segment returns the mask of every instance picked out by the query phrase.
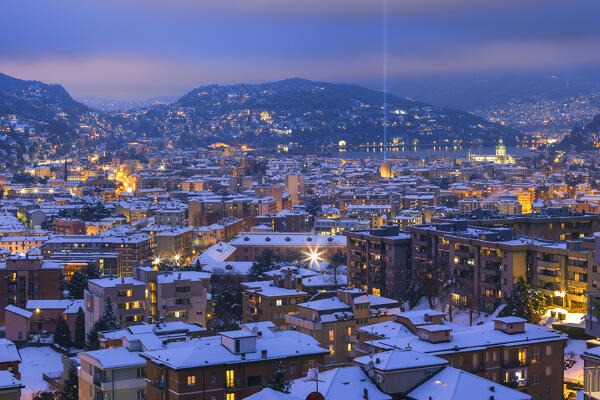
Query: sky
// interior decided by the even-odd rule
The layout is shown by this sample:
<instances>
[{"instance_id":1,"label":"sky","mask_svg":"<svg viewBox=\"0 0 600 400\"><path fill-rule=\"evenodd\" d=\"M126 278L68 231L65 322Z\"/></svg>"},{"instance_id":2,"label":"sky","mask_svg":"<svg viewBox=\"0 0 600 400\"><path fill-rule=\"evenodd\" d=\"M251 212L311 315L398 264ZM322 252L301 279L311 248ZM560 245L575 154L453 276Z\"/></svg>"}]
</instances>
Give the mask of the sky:
<instances>
[{"instance_id":1,"label":"sky","mask_svg":"<svg viewBox=\"0 0 600 400\"><path fill-rule=\"evenodd\" d=\"M76 98L140 99L158 96L176 96L204 84L253 83L296 77L325 81L359 83L378 89L382 89L383 0L2 0L0 34L0 72L20 78L61 84ZM426 79L435 76L503 70L511 71L574 67L580 65L600 65L600 2L596 0L388 0L388 66L390 82L402 78Z\"/></svg>"}]
</instances>

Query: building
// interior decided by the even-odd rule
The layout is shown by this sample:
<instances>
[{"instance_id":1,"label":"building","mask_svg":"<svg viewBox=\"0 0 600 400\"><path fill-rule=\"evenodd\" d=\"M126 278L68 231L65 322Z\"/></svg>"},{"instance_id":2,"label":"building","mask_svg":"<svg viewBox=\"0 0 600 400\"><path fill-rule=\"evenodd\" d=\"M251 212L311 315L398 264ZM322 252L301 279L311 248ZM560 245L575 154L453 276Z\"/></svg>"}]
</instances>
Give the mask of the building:
<instances>
[{"instance_id":1,"label":"building","mask_svg":"<svg viewBox=\"0 0 600 400\"><path fill-rule=\"evenodd\" d=\"M406 292L412 273L410 234L399 232L398 227L389 226L379 229L375 229L368 231L347 231L343 233L347 238L347 260L348 282L351 287L358 287L372 294L381 295L389 298L400 299Z\"/></svg>"},{"instance_id":2,"label":"building","mask_svg":"<svg viewBox=\"0 0 600 400\"><path fill-rule=\"evenodd\" d=\"M356 289L345 290L339 289L334 297L321 298L298 304L298 312L294 314L289 314L284 317L290 329L309 335L317 340L321 346L328 349L329 353L325 358L325 364L337 364L350 362L356 355L353 342L355 335L355 330L359 327L373 323L391 320L393 312L398 312L398 301L373 295L368 295L363 291Z\"/></svg>"},{"instance_id":3,"label":"building","mask_svg":"<svg viewBox=\"0 0 600 400\"><path fill-rule=\"evenodd\" d=\"M0 371L0 400L21 400L21 390L25 387L11 372L7 371Z\"/></svg>"},{"instance_id":4,"label":"building","mask_svg":"<svg viewBox=\"0 0 600 400\"><path fill-rule=\"evenodd\" d=\"M158 321L180 321L188 323L196 323L202 326L206 326L206 315L208 307L208 297L210 274L196 271L160 272L148 267L139 267L134 270L134 277L92 279L88 283L88 288L84 293L84 298L86 309L86 332L90 329L96 321L102 317L106 301L110 300L115 314L122 328L146 322L152 323Z\"/></svg>"},{"instance_id":5,"label":"building","mask_svg":"<svg viewBox=\"0 0 600 400\"><path fill-rule=\"evenodd\" d=\"M297 259L305 259L313 264L329 260L334 254L339 253L345 254L346 250L346 236L336 235L327 236L302 233L288 232L284 233L243 232L228 244L236 248L235 255L235 261L254 261L263 251L268 250L273 252L275 259L295 261Z\"/></svg>"},{"instance_id":6,"label":"building","mask_svg":"<svg viewBox=\"0 0 600 400\"><path fill-rule=\"evenodd\" d=\"M183 261L193 255L193 228L189 227L173 227L168 229L157 232L154 236L154 240L156 247L156 255L162 259L174 259L176 263Z\"/></svg>"},{"instance_id":7,"label":"building","mask_svg":"<svg viewBox=\"0 0 600 400\"><path fill-rule=\"evenodd\" d=\"M501 304L502 297L508 295L512 290L514 282L520 278L527 280L549 297L552 305L583 313L587 307L585 293L587 287L588 255L581 241L559 242L520 236L514 236L510 228L495 228L485 229L467 225L466 221L453 220L455 222L430 225L413 226L408 228L411 235L413 268L413 279L418 279L419 274L428 273L430 266L436 266L438 272L453 282L452 292L454 301L460 305L473 306L491 312Z\"/></svg>"},{"instance_id":8,"label":"building","mask_svg":"<svg viewBox=\"0 0 600 400\"><path fill-rule=\"evenodd\" d=\"M281 327L286 325L285 316L294 313L298 312L298 305L304 301L308 294L298 289L276 287L273 281L262 281L258 282L246 282L242 283L243 291L243 323L269 321L273 322L276 326Z\"/></svg>"},{"instance_id":9,"label":"building","mask_svg":"<svg viewBox=\"0 0 600 400\"><path fill-rule=\"evenodd\" d=\"M503 143L501 138L496 146L494 155L479 155L471 154L470 149L467 158L468 162L489 162L497 164L514 164L516 159L512 156L506 154L506 147Z\"/></svg>"},{"instance_id":10,"label":"building","mask_svg":"<svg viewBox=\"0 0 600 400\"><path fill-rule=\"evenodd\" d=\"M78 309L84 310L84 304L83 300L65 299L67 300L29 300L24 309L11 305L6 306L4 311L6 327L6 338L16 342L23 342L28 340L31 334L45 332L53 333L59 321L64 320L69 328L70 332L74 333Z\"/></svg>"},{"instance_id":11,"label":"building","mask_svg":"<svg viewBox=\"0 0 600 400\"><path fill-rule=\"evenodd\" d=\"M146 386L145 371L146 362L140 355L140 351L134 351L123 347L78 353L80 365L78 369L79 393L79 399L84 400L113 399L124 399L141 400L145 399Z\"/></svg>"},{"instance_id":12,"label":"building","mask_svg":"<svg viewBox=\"0 0 600 400\"><path fill-rule=\"evenodd\" d=\"M358 333L361 350L365 352L376 351L375 358L380 352L409 349L444 359L452 367L457 368L530 395L533 399L563 399L563 366L564 348L567 337L552 329L527 323L524 319L516 317L496 318L491 322L454 331L450 325L441 324L439 313L429 310L422 310L396 314L393 324L397 324L409 331L379 327L375 336L384 336L392 332L394 337L376 339L369 327L363 327Z\"/></svg>"},{"instance_id":13,"label":"building","mask_svg":"<svg viewBox=\"0 0 600 400\"><path fill-rule=\"evenodd\" d=\"M16 379L21 379L21 374L19 370L19 367L22 361L20 354L15 344L8 339L0 338L0 371L7 371L11 373Z\"/></svg>"},{"instance_id":14,"label":"building","mask_svg":"<svg viewBox=\"0 0 600 400\"><path fill-rule=\"evenodd\" d=\"M151 262L155 257L155 245L152 236L145 233L138 233L108 234L105 232L101 235L64 235L56 236L46 242L41 248L42 254L47 257L52 258L60 257L71 252L85 253L116 252L121 255L121 269L117 271L117 275L127 277L132 276L134 266L143 265Z\"/></svg>"},{"instance_id":15,"label":"building","mask_svg":"<svg viewBox=\"0 0 600 400\"><path fill-rule=\"evenodd\" d=\"M218 335L168 344L165 349L142 352L141 356L146 359L146 399L153 400L168 398L172 400L194 398L236 400L242 399L261 390L264 384L272 378L274 368L280 366L286 370L286 379L297 379L305 376L308 370L322 364L327 350L323 349L310 337L294 331L276 332L254 325L256 329L244 328L238 331L224 332Z\"/></svg>"},{"instance_id":16,"label":"building","mask_svg":"<svg viewBox=\"0 0 600 400\"><path fill-rule=\"evenodd\" d=\"M62 298L63 282L63 277L62 264L51 261L44 260L41 256L25 255L14 255L0 261L0 293L6 294L0 297L0 310L4 310L7 305L14 305L25 310L26 305L29 300L54 300ZM0 313L0 318L4 319L4 313Z\"/></svg>"},{"instance_id":17,"label":"building","mask_svg":"<svg viewBox=\"0 0 600 400\"><path fill-rule=\"evenodd\" d=\"M291 195L292 204L297 204L301 196L305 194L304 175L297 175L287 174L285 177L285 191Z\"/></svg>"},{"instance_id":18,"label":"building","mask_svg":"<svg viewBox=\"0 0 600 400\"><path fill-rule=\"evenodd\" d=\"M59 235L86 235L86 224L83 220L79 219L54 218L52 222L52 233Z\"/></svg>"}]
</instances>

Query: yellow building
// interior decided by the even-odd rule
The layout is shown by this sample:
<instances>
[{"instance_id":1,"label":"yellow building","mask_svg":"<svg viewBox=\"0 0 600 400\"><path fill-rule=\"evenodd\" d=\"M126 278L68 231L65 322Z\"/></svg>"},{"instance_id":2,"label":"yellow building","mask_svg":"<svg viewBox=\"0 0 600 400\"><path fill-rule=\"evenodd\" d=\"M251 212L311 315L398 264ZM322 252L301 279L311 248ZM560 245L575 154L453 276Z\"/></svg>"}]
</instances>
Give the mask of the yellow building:
<instances>
[{"instance_id":1,"label":"yellow building","mask_svg":"<svg viewBox=\"0 0 600 400\"><path fill-rule=\"evenodd\" d=\"M495 151L495 155L476 155L469 152L467 157L468 161L481 162L492 162L498 164L511 164L515 162L515 158L511 156L506 154L506 147L503 143L502 139L500 139Z\"/></svg>"}]
</instances>

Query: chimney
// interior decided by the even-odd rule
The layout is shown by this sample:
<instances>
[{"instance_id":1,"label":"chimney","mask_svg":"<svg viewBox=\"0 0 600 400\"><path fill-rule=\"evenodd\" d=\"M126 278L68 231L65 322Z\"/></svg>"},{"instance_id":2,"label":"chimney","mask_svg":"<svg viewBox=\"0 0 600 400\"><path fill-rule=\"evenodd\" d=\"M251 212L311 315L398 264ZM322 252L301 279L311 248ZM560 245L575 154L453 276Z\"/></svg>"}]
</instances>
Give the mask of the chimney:
<instances>
[{"instance_id":1,"label":"chimney","mask_svg":"<svg viewBox=\"0 0 600 400\"><path fill-rule=\"evenodd\" d=\"M121 277L121 283L125 283L124 277Z\"/></svg>"},{"instance_id":2,"label":"chimney","mask_svg":"<svg viewBox=\"0 0 600 400\"><path fill-rule=\"evenodd\" d=\"M268 358L267 357L267 349L262 349L261 352L261 357L264 359Z\"/></svg>"}]
</instances>

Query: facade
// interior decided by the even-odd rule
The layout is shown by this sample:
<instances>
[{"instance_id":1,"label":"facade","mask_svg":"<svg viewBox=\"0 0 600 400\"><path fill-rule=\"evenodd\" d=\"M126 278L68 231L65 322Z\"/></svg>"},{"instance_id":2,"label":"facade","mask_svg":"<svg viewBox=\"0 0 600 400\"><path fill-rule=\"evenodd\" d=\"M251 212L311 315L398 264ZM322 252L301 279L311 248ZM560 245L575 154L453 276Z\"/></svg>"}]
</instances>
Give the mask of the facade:
<instances>
[{"instance_id":1,"label":"facade","mask_svg":"<svg viewBox=\"0 0 600 400\"><path fill-rule=\"evenodd\" d=\"M388 321L392 319L392 313L398 311L398 301L373 295L368 295L359 289L341 290L336 291L336 296L314 300L299 304L297 313L286 315L285 320L289 328L311 336L317 340L322 347L328 349L329 353L325 358L325 364L337 364L350 362L357 354L354 347L356 329L362 326L383 321Z\"/></svg>"},{"instance_id":2,"label":"facade","mask_svg":"<svg viewBox=\"0 0 600 400\"><path fill-rule=\"evenodd\" d=\"M6 296L0 296L0 310L4 310L7 305L11 304L23 309L25 308L29 300L54 300L62 298L63 282L63 268L62 264L45 260L41 256L19 255L15 255L4 259L0 264L0 293L4 293ZM0 312L3 323L4 314Z\"/></svg>"},{"instance_id":3,"label":"facade","mask_svg":"<svg viewBox=\"0 0 600 400\"><path fill-rule=\"evenodd\" d=\"M431 265L440 266L445 277L453 282L453 298L459 304L478 307L491 312L500 305L503 296L507 296L512 290L514 282L520 278L525 279L544 292L551 300L552 305L583 313L587 307L585 293L587 286L587 272L588 254L581 241L565 242L556 242L526 237L515 237L509 228L497 228L485 229L468 226L466 221L455 221L450 223L409 227L412 242L413 278L417 280L419 273L426 273Z\"/></svg>"},{"instance_id":4,"label":"facade","mask_svg":"<svg viewBox=\"0 0 600 400\"><path fill-rule=\"evenodd\" d=\"M242 283L243 291L243 323L269 321L273 322L276 326L281 327L286 325L285 316L289 314L296 313L298 309L298 305L304 301L308 293L297 289L278 287L274 285L273 281L263 281L259 282L248 282Z\"/></svg>"},{"instance_id":5,"label":"facade","mask_svg":"<svg viewBox=\"0 0 600 400\"><path fill-rule=\"evenodd\" d=\"M412 272L410 237L407 233L400 233L398 227L386 227L367 231L352 231L343 233L347 238L347 258L348 282L351 287L357 287L371 293L399 300L406 291Z\"/></svg>"},{"instance_id":6,"label":"facade","mask_svg":"<svg viewBox=\"0 0 600 400\"><path fill-rule=\"evenodd\" d=\"M86 310L86 332L104 313L105 302L109 299L119 323L122 328L146 322L152 323L158 321L178 321L196 323L202 326L206 326L206 315L208 307L208 297L210 274L192 271L170 272L160 272L148 267L139 267L134 270L134 277L92 279L88 283L88 288L84 294L84 298Z\"/></svg>"},{"instance_id":7,"label":"facade","mask_svg":"<svg viewBox=\"0 0 600 400\"><path fill-rule=\"evenodd\" d=\"M168 345L166 349L142 352L141 356L146 359L146 400L203 398L209 400L240 400L261 390L264 384L272 378L274 368L281 366L285 371L287 380L304 377L309 369L323 364L323 357L328 351L319 347L312 338L297 332L276 332L256 326L253 333L247 329L222 333L216 336L206 337L187 342Z\"/></svg>"},{"instance_id":8,"label":"facade","mask_svg":"<svg viewBox=\"0 0 600 400\"><path fill-rule=\"evenodd\" d=\"M288 260L294 260L299 256L303 256L312 264L329 260L330 257L339 252L345 255L346 249L346 237L339 235L328 236L289 232L283 233L243 232L228 244L238 249L235 252L235 261L254 261L264 250L269 250L273 252L275 259Z\"/></svg>"},{"instance_id":9,"label":"facade","mask_svg":"<svg viewBox=\"0 0 600 400\"><path fill-rule=\"evenodd\" d=\"M493 322L454 331L450 326L439 324L436 312L431 312L433 318L427 319L427 312L420 311L397 314L394 323L406 328L408 332L386 329L390 333L395 331L395 337L378 339L365 327L358 333L363 351L385 352L391 350L403 350L408 349L445 359L451 367L463 370L528 394L534 399L554 399L559 400L563 398L563 361L566 336L547 328L526 323L524 319L513 317L496 318ZM386 335L386 330L379 327L379 335Z\"/></svg>"}]
</instances>

